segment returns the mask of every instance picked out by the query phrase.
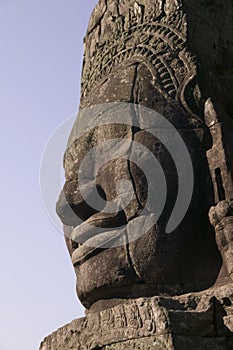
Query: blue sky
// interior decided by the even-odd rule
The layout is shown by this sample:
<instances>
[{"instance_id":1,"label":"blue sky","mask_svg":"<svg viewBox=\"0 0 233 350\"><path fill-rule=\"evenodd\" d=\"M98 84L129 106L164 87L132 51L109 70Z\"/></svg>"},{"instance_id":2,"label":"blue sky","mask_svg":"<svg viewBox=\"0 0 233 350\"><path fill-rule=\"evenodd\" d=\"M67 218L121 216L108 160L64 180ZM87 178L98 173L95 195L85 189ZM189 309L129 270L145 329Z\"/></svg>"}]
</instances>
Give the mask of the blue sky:
<instances>
[{"instance_id":1,"label":"blue sky","mask_svg":"<svg viewBox=\"0 0 233 350\"><path fill-rule=\"evenodd\" d=\"M40 161L44 147L50 136L60 123L78 110L79 93L83 48L82 40L86 29L90 13L97 1L57 0L0 0L0 75L1 79L0 90L1 132L0 144L1 160L1 219L0 223L1 241L0 267L1 271L0 308L0 350L11 350L20 349L27 350L38 349L40 341L49 333L73 319L84 315L84 310L76 298L75 289L75 275L62 236L50 221L45 211L40 197L39 178Z\"/></svg>"}]
</instances>

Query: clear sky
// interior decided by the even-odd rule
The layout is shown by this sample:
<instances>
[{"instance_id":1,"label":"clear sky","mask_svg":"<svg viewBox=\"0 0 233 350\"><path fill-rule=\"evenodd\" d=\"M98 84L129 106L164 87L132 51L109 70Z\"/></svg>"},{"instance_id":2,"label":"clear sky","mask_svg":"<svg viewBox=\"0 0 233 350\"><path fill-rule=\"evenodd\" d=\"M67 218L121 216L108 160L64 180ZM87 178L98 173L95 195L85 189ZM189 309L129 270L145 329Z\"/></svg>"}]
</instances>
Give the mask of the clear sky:
<instances>
[{"instance_id":1,"label":"clear sky","mask_svg":"<svg viewBox=\"0 0 233 350\"><path fill-rule=\"evenodd\" d=\"M75 292L75 275L62 236L50 221L45 211L40 197L39 178L40 159L45 145L48 139L58 125L78 109L79 91L83 49L82 39L85 33L90 13L97 1L93 0L80 1L76 0L0 0L0 94L1 128L0 148L1 156L1 218L0 223L1 235L0 267L1 271L0 304L0 350L37 350L42 339L57 328L84 314L84 310L77 300Z\"/></svg>"}]
</instances>

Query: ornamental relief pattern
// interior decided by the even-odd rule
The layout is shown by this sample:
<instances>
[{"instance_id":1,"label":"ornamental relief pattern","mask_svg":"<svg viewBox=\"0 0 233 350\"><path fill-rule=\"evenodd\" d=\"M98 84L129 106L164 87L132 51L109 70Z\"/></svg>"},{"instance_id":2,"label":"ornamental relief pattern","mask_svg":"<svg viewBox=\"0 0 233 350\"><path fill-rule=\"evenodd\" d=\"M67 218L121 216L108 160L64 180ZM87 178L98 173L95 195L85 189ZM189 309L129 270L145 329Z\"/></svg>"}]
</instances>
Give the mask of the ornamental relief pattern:
<instances>
[{"instance_id":1,"label":"ornamental relief pattern","mask_svg":"<svg viewBox=\"0 0 233 350\"><path fill-rule=\"evenodd\" d=\"M169 101L179 101L184 109L190 114L197 116L196 101L200 96L200 92L196 83L196 64L195 57L187 50L186 35L186 24L185 17L182 12L178 10L167 15L163 13L159 16L154 13L152 17L144 16L145 11L144 6L135 2L134 10L130 9L128 16L110 17L111 26L108 26L109 35L107 37L103 32L101 21L96 28L89 32L86 38L84 63L82 81L82 99L86 98L91 91L101 84L101 82L109 76L115 68L121 66L130 59L136 62L144 62L150 68L153 78L153 86ZM197 98L193 95L197 94ZM93 41L95 44L93 48Z\"/></svg>"}]
</instances>

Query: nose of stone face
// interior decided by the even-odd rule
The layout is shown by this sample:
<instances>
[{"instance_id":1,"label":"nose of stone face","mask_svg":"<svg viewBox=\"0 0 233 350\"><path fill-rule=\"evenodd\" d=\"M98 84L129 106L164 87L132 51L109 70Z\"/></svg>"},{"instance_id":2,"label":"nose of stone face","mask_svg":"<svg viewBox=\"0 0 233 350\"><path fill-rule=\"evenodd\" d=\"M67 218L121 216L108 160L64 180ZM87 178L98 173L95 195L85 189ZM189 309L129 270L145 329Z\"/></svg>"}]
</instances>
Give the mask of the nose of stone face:
<instances>
[{"instance_id":1,"label":"nose of stone face","mask_svg":"<svg viewBox=\"0 0 233 350\"><path fill-rule=\"evenodd\" d=\"M62 190L56 205L56 209L57 213L61 220L64 225L71 226L76 226L82 222L86 220L91 216L98 212L97 206L100 212L104 205L95 205L92 207L87 203L90 202L95 204L99 203L101 197L103 204L106 198L105 192L100 186L96 186L95 191L93 186L87 184L82 190L82 194L81 194L77 181L67 181L64 186L63 190Z\"/></svg>"}]
</instances>

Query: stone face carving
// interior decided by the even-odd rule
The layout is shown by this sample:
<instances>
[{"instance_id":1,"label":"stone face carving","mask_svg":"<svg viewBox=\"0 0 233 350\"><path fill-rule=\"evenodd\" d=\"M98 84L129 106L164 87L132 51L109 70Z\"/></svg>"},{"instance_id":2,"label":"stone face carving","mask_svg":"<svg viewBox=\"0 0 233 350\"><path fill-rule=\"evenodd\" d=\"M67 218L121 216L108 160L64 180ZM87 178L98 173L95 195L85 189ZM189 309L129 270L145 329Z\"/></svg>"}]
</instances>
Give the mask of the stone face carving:
<instances>
[{"instance_id":1,"label":"stone face carving","mask_svg":"<svg viewBox=\"0 0 233 350\"><path fill-rule=\"evenodd\" d=\"M165 227L176 201L179 180L173 160L161 142L145 130L124 124L113 124L94 128L76 140L72 135L65 154L64 163L66 175L66 183L57 205L57 211L65 226L67 242L77 277L77 293L84 306L92 312L115 305L125 298L159 295L176 295L208 288L218 281L222 283L227 280L229 275L225 266L221 271L221 258L208 217L208 212L217 196L212 187L213 176L206 155L213 132L212 126L206 122L209 112L204 113L204 101L199 82L197 59L189 48L188 39L187 14L181 1L141 1L99 1L91 17L85 41L82 83L81 109L113 102L129 102L147 107L161 114L169 120L183 138L192 159L195 183L192 200L188 210L182 222L171 235L165 234ZM124 224L128 227L132 224L144 207L147 195L147 184L144 174L135 164L123 159L114 159L100 168L96 175L96 185L101 196L109 201L114 201L117 195L116 183L122 179L132 182L134 195L129 206L114 214L105 214L90 207L83 199L77 178L77 173L86 154L95 147L112 138L139 142L152 152L159 161L165 173L167 182L167 201L161 217L157 224L135 241L127 244L127 229L123 233L124 241L122 246L109 249L91 248L76 242L76 237L88 235L87 224L91 224L101 227L110 227L109 237L118 236L120 225ZM97 156L87 167L86 194L88 198L94 198L92 175L100 164ZM74 215L67 210L67 206L85 222L79 226ZM129 113L135 121L139 116L132 109ZM156 179L151 189L156 194ZM93 115L93 124L100 117ZM117 119L111 109L109 115ZM136 231L142 230L143 226L138 225ZM75 124L73 133L79 128ZM152 206L150 212L156 211ZM149 163L145 155L144 161ZM126 152L130 153L130 146Z\"/></svg>"},{"instance_id":2,"label":"stone face carving","mask_svg":"<svg viewBox=\"0 0 233 350\"><path fill-rule=\"evenodd\" d=\"M92 14L85 39L82 84L81 111L93 106L119 102L145 106L161 114L176 128L183 139L192 159L194 176L194 189L191 203L183 220L171 235L165 234L165 227L176 201L179 180L174 162L166 148L159 140L147 131L139 127L126 124L113 124L94 127L77 139L71 137L65 154L64 163L66 175L66 183L57 205L57 211L65 226L66 239L77 277L77 293L84 306L92 313L118 304L124 299L158 295L175 295L207 289L215 283L228 283L231 271L221 259L222 240L217 238L217 245L208 217L209 208L221 200L233 200L228 196L222 197L224 191L232 192L231 168L222 154L228 156L221 141L221 123L217 122L218 114L210 99L206 103L202 89L202 76L199 72L199 58L194 55L198 50L198 44L191 50L188 22L190 11L186 11L186 3L176 0L105 1L100 0ZM129 227L143 209L148 195L145 174L133 163L125 159L113 159L101 167L98 156L86 166L86 196L93 199L96 195L92 190L93 178L96 168L96 185L102 198L108 201L114 201L117 196L116 183L122 179L130 181L135 194L127 207L113 214L107 214L93 208L84 201L77 179L77 174L85 155L95 147L113 138L140 143L150 150L159 161L165 173L167 182L167 201L163 212L157 224L135 241L128 243L127 236ZM111 229L117 241L120 226L124 224L126 229L123 233L123 245L109 249L86 247L85 241L77 243L77 237L91 236L87 229L88 224ZM128 112L133 120L140 119L135 109ZM108 113L113 120L115 111L110 109ZM93 115L93 126L100 116ZM156 194L156 179L151 191ZM224 173L223 184L217 180ZM138 225L136 231L143 230L143 225ZM77 217L81 218L84 223L80 226ZM132 148L128 147L125 153L130 154ZM77 131L78 127L74 125L73 134ZM227 122L231 126L231 120L226 116ZM143 155L143 160L148 163L147 157ZM232 132L229 128L227 140ZM118 317L123 323L124 316ZM72 208L72 214L67 208Z\"/></svg>"},{"instance_id":3,"label":"stone face carving","mask_svg":"<svg viewBox=\"0 0 233 350\"><path fill-rule=\"evenodd\" d=\"M99 0L92 14L85 39L80 108L80 112L71 134L65 154L64 163L66 182L57 204L57 211L63 223L67 244L77 276L77 294L86 309L87 317L73 322L49 336L41 345L41 350L61 350L134 349L155 350L233 349L232 337L233 245L233 172L232 143L233 124L232 120L233 54L232 28L233 24L233 5L231 0L219 1L188 0ZM193 164L194 184L191 203L182 221L171 234L167 234L165 228L175 204L179 185L179 173L173 158L159 138L143 126L142 105L163 115L179 133L185 143ZM161 216L155 225L145 230L146 217L156 213L156 206L147 207L148 183L145 172L126 156L132 153L134 141L142 145L157 158L166 177L167 199ZM80 167L88 152L113 139L118 139L122 142L111 148L112 159L103 165L101 161L103 151L87 161L85 168ZM114 213L104 212L106 202L115 202L118 194L117 182L127 181L128 186L119 189L129 203ZM89 224L100 229L98 246L86 245L94 239ZM149 189L154 196L158 195L158 179L151 166L150 170L154 181ZM146 152L139 156L142 165L151 164ZM86 121L89 129L78 137L80 125ZM102 245L105 241L122 243L108 249ZM101 125L100 121L106 113L113 122ZM119 122L119 116L126 113L130 123ZM129 241L130 227L134 227L135 241ZM82 186L78 180L79 169L86 182ZM115 152L125 150L122 157L114 158ZM100 202L98 209L90 205L89 201ZM168 127L167 137L173 141L173 135ZM142 221L137 221L142 211ZM162 133L158 126L158 136Z\"/></svg>"}]
</instances>

